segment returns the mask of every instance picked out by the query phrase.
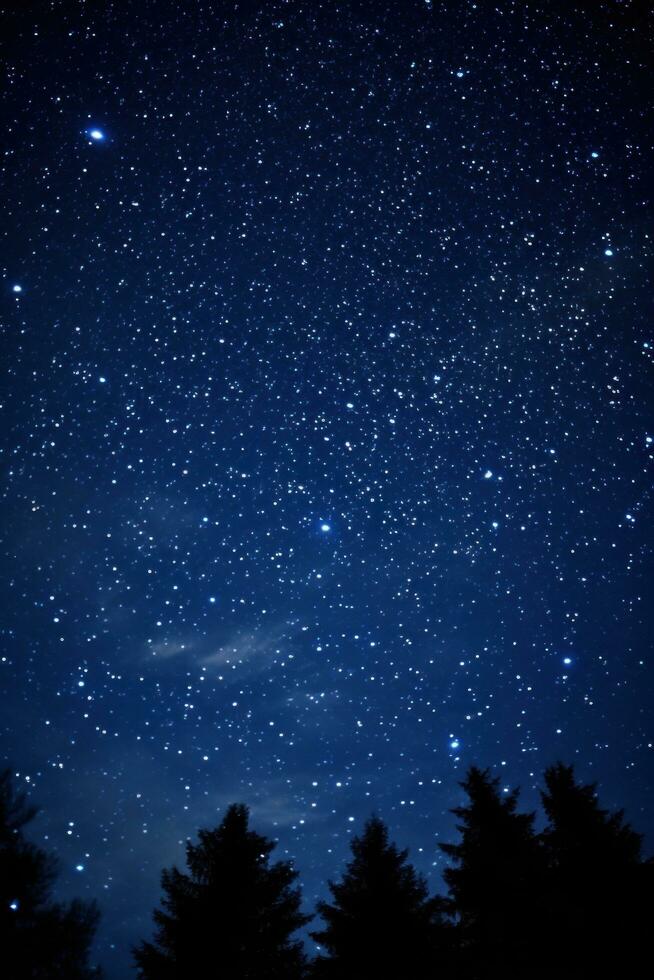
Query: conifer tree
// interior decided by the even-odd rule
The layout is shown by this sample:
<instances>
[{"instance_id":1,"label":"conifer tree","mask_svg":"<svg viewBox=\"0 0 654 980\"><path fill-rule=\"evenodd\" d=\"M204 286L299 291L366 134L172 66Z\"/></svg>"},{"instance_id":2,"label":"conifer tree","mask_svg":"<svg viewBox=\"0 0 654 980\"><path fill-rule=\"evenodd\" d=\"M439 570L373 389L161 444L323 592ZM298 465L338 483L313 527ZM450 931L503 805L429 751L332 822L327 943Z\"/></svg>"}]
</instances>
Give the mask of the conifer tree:
<instances>
[{"instance_id":1,"label":"conifer tree","mask_svg":"<svg viewBox=\"0 0 654 980\"><path fill-rule=\"evenodd\" d=\"M541 795L548 822L542 836L548 863L549 874L550 906L556 912L551 931L552 942L549 947L554 961L565 964L569 976L600 974L610 964L622 970L645 954L644 943L652 922L654 893L651 862L642 862L642 837L625 822L623 811L611 813L600 806L594 784L576 783L573 767L559 763L545 770L545 790Z\"/></svg>"},{"instance_id":2,"label":"conifer tree","mask_svg":"<svg viewBox=\"0 0 654 980\"><path fill-rule=\"evenodd\" d=\"M439 899L429 899L425 881L406 860L408 852L389 842L387 828L381 820L373 817L366 824L362 835L353 839L351 846L353 856L340 883L328 882L333 902L320 901L317 907L325 926L310 936L327 951L314 962L313 975L317 978L337 978L341 980L370 980L385 977L435 980L443 974L434 971L447 955L448 928L441 918Z\"/></svg>"},{"instance_id":3,"label":"conifer tree","mask_svg":"<svg viewBox=\"0 0 654 980\"><path fill-rule=\"evenodd\" d=\"M641 862L642 836L634 831L624 820L624 811L620 810L612 813L600 807L595 784L576 783L573 767L558 763L545 771L545 791L540 794L549 823L542 836L548 847L550 861L562 872L574 873L578 870L585 874L594 866L601 864L604 874L608 870L630 868Z\"/></svg>"},{"instance_id":4,"label":"conifer tree","mask_svg":"<svg viewBox=\"0 0 654 980\"><path fill-rule=\"evenodd\" d=\"M456 924L458 956L462 976L473 978L501 976L538 975L532 960L538 940L543 869L539 844L533 829L533 814L517 813L518 791L500 794L499 781L488 772L471 766L462 785L468 797L467 805L455 808L453 812L459 820L460 842L456 844L441 844L441 848L455 863L443 873L449 892L447 907Z\"/></svg>"},{"instance_id":5,"label":"conifer tree","mask_svg":"<svg viewBox=\"0 0 654 980\"><path fill-rule=\"evenodd\" d=\"M244 805L231 805L222 822L215 830L200 830L198 844L188 843L186 851L188 874L173 868L162 873L163 908L155 911L156 934L154 943L144 942L133 952L141 980L261 980L295 980L303 975L304 959L301 944L290 937L310 919L300 912L300 889L292 886L299 875L286 860L269 865L269 857L275 846L274 842L249 829L249 811Z\"/></svg>"},{"instance_id":6,"label":"conifer tree","mask_svg":"<svg viewBox=\"0 0 654 980\"><path fill-rule=\"evenodd\" d=\"M38 813L37 808L28 803L25 794L15 790L9 769L0 773L0 976L5 980L88 980L100 977L100 971L89 966L89 953L99 917L96 905L76 900L67 905L52 902L52 890L57 872L57 862L42 849L24 838L24 829Z\"/></svg>"}]
</instances>

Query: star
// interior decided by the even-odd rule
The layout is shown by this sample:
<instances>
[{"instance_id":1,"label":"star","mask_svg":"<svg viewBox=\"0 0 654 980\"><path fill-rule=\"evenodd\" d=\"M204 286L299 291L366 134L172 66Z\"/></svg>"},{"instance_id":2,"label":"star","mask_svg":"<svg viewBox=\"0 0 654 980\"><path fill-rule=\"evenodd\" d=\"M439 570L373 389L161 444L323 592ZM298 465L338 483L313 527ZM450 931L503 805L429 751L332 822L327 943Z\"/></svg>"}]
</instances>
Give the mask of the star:
<instances>
[{"instance_id":1,"label":"star","mask_svg":"<svg viewBox=\"0 0 654 980\"><path fill-rule=\"evenodd\" d=\"M103 131L98 128L93 128L88 131L88 134L92 141L98 142L104 140L105 136Z\"/></svg>"}]
</instances>

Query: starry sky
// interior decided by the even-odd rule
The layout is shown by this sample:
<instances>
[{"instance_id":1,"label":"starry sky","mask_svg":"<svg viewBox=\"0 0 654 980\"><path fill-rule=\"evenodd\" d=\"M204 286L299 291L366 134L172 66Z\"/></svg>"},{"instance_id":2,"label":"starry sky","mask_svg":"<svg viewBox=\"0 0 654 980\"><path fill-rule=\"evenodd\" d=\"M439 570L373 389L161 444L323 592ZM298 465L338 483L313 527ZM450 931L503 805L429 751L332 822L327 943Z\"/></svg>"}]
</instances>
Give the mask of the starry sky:
<instances>
[{"instance_id":1,"label":"starry sky","mask_svg":"<svg viewBox=\"0 0 654 980\"><path fill-rule=\"evenodd\" d=\"M300 869L308 908L342 866L352 836L374 809L436 889L444 863L436 843L452 838L458 781L469 764L490 765L533 806L543 768L559 757L599 784L606 805L624 805L637 830L651 831L653 744L651 466L654 449L651 300L653 79L650 26L639 3L609 2L222 2L28 0L2 5L3 117L1 261L2 641L0 652L0 752L43 807L33 834L62 859L61 894L98 899L105 915L96 950L111 980L129 976L129 945L148 934L162 866L183 860L182 841L218 821L229 801L248 802L256 829L275 837Z\"/></svg>"}]
</instances>

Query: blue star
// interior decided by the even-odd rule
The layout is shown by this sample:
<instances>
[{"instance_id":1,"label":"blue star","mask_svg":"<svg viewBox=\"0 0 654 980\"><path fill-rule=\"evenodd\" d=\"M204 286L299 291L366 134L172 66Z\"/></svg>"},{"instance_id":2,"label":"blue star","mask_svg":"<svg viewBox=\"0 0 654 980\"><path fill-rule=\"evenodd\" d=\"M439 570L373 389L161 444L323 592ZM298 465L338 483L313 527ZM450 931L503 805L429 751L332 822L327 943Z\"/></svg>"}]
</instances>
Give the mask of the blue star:
<instances>
[{"instance_id":1,"label":"blue star","mask_svg":"<svg viewBox=\"0 0 654 980\"><path fill-rule=\"evenodd\" d=\"M88 134L91 140L97 142L104 140L105 136L102 130L96 128L88 130Z\"/></svg>"},{"instance_id":2,"label":"blue star","mask_svg":"<svg viewBox=\"0 0 654 980\"><path fill-rule=\"evenodd\" d=\"M328 523L324 522L320 524L320 530L325 533L329 532L331 530L331 526Z\"/></svg>"}]
</instances>

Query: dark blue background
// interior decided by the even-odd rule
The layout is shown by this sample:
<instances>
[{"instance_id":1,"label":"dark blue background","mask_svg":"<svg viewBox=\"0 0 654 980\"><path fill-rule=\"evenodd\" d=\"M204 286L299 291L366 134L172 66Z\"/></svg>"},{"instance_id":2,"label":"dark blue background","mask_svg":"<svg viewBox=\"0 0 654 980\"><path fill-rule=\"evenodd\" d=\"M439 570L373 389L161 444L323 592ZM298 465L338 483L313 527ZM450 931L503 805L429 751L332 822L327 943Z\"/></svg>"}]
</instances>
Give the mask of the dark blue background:
<instances>
[{"instance_id":1,"label":"dark blue background","mask_svg":"<svg viewBox=\"0 0 654 980\"><path fill-rule=\"evenodd\" d=\"M183 839L218 821L231 800L250 803L256 828L276 837L302 873L308 907L343 864L351 835L374 809L436 888L444 862L435 845L452 837L458 780L468 764L490 765L533 806L542 769L558 757L570 762L642 831L651 830L652 780L651 554L652 366L651 256L652 72L642 5L631 3L171 3L70 3L6 4L0 32L8 76L3 109L2 336L2 753L45 809L33 832L62 859L61 894L98 898L105 913L97 950L112 979L128 975L129 945L148 934L161 866L181 860Z\"/></svg>"}]
</instances>

